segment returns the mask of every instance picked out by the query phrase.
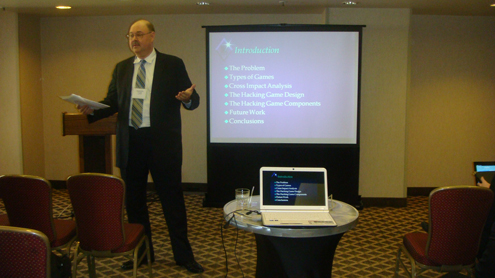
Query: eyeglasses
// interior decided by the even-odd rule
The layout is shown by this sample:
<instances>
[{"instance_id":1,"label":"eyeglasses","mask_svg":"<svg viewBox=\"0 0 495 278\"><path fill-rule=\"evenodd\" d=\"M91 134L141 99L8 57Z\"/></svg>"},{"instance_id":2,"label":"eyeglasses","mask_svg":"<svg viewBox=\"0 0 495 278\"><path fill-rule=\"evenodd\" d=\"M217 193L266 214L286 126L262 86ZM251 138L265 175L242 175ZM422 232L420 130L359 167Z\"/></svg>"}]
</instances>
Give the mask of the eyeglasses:
<instances>
[{"instance_id":1,"label":"eyeglasses","mask_svg":"<svg viewBox=\"0 0 495 278\"><path fill-rule=\"evenodd\" d=\"M142 39L143 37L144 36L153 32L151 31L147 33L138 33L134 34L132 33L126 34L126 38L129 39L134 39L135 36L138 39Z\"/></svg>"}]
</instances>

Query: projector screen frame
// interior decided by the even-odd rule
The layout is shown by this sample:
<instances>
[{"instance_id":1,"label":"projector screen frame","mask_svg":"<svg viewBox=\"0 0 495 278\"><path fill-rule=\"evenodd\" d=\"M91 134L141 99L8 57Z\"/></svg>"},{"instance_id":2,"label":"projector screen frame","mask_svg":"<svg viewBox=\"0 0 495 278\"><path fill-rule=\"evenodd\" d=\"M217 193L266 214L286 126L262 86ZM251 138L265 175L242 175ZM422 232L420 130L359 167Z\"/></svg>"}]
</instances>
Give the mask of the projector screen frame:
<instances>
[{"instance_id":1,"label":"projector screen frame","mask_svg":"<svg viewBox=\"0 0 495 278\"><path fill-rule=\"evenodd\" d=\"M325 167L328 172L329 193L333 194L334 198L347 202L353 205L358 205L359 164L360 142L360 122L362 35L364 25L271 24L272 25L239 25L217 26L203 26L206 30L207 80L207 158L208 190L204 200L204 205L219 207L231 200L235 188L243 187L250 188L254 185L257 189L258 171L261 166L310 167ZM347 144L303 143L222 143L210 142L210 60L209 55L210 47L209 32L291 32L307 31L320 32L359 32L357 88L356 142ZM259 192L255 188L255 194Z\"/></svg>"}]
</instances>

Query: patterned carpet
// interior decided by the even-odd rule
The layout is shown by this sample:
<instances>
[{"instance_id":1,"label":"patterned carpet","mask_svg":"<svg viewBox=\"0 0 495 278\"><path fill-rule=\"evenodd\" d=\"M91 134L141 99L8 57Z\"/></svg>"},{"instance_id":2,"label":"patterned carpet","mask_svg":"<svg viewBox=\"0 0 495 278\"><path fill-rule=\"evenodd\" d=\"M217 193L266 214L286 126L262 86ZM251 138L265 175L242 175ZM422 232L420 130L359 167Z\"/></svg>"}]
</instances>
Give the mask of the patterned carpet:
<instances>
[{"instance_id":1,"label":"patterned carpet","mask_svg":"<svg viewBox=\"0 0 495 278\"><path fill-rule=\"evenodd\" d=\"M205 267L205 272L201 274L192 274L183 268L175 265L170 247L167 229L159 203L151 201L150 206L156 260L153 266L154 277L168 277L172 278L189 277L254 277L256 265L256 246L253 234L240 230L236 230L233 226L223 229L224 220L221 208L202 208L203 194L187 193L185 198L188 212L189 236L197 261ZM361 210L357 227L345 234L340 241L335 254L332 277L393 277L397 250L404 234L409 232L421 230L420 223L427 220L428 207L427 202L427 197L408 197L408 207L402 208L382 208L372 207ZM120 270L120 264L127 259L120 257L110 259L96 259L98 277L132 277L132 271L125 272ZM53 202L54 216L60 218L70 218L71 209L66 190L53 190ZM84 259L79 265L78 277L88 277L86 262ZM443 276L435 272L425 271L421 277L438 277ZM146 268L141 267L138 273L138 277L147 277ZM5 213L4 208L0 201L0 213ZM402 269L399 277L407 277ZM226 266L226 253L227 259L228 273Z\"/></svg>"}]
</instances>

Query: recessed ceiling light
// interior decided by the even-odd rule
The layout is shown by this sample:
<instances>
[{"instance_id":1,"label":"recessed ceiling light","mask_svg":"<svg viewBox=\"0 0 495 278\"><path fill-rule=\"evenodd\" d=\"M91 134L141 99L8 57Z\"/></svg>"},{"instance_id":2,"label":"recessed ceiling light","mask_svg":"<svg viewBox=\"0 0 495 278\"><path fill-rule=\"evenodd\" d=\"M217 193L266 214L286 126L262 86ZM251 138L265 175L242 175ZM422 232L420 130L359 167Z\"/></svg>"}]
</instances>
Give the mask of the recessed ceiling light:
<instances>
[{"instance_id":1,"label":"recessed ceiling light","mask_svg":"<svg viewBox=\"0 0 495 278\"><path fill-rule=\"evenodd\" d=\"M495 3L490 5L491 7L495 7Z\"/></svg>"},{"instance_id":2,"label":"recessed ceiling light","mask_svg":"<svg viewBox=\"0 0 495 278\"><path fill-rule=\"evenodd\" d=\"M66 9L71 9L71 6L56 6L57 9L63 9L68 10Z\"/></svg>"},{"instance_id":3,"label":"recessed ceiling light","mask_svg":"<svg viewBox=\"0 0 495 278\"><path fill-rule=\"evenodd\" d=\"M345 5L357 5L357 2L351 1L346 1L341 4Z\"/></svg>"},{"instance_id":4,"label":"recessed ceiling light","mask_svg":"<svg viewBox=\"0 0 495 278\"><path fill-rule=\"evenodd\" d=\"M209 2L201 1L202 2L197 2L197 5L202 6L207 6L211 4Z\"/></svg>"}]
</instances>

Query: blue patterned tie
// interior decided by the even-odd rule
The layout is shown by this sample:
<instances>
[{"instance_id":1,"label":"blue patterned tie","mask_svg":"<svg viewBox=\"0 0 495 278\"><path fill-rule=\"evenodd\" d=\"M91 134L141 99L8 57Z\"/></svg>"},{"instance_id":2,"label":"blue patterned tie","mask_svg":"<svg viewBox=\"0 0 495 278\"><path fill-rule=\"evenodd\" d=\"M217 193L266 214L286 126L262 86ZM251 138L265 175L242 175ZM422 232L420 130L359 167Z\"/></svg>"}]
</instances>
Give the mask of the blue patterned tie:
<instances>
[{"instance_id":1,"label":"blue patterned tie","mask_svg":"<svg viewBox=\"0 0 495 278\"><path fill-rule=\"evenodd\" d=\"M143 100L144 99L139 99L133 98L132 106L131 121L132 126L136 129L137 129L141 126L142 122ZM139 68L136 80L135 88L141 89L145 89L146 73L144 65L146 62L145 60L141 60L141 64Z\"/></svg>"}]
</instances>

